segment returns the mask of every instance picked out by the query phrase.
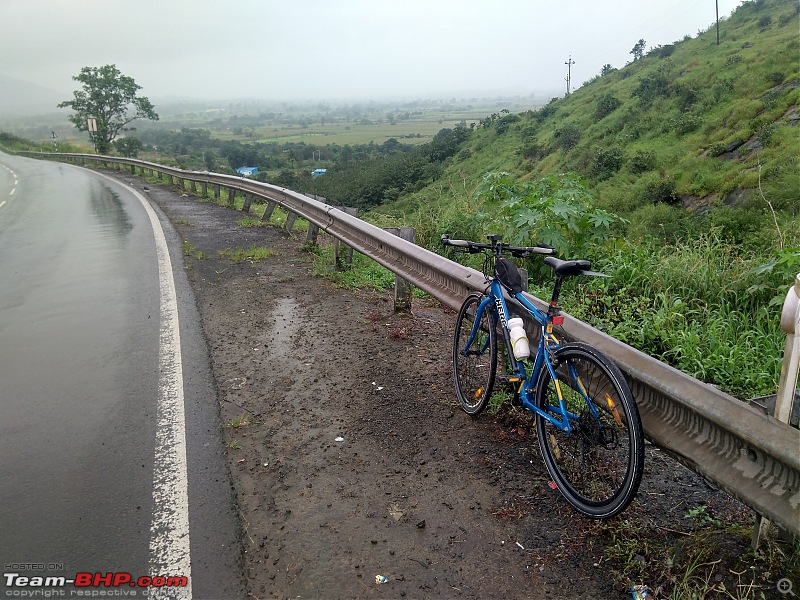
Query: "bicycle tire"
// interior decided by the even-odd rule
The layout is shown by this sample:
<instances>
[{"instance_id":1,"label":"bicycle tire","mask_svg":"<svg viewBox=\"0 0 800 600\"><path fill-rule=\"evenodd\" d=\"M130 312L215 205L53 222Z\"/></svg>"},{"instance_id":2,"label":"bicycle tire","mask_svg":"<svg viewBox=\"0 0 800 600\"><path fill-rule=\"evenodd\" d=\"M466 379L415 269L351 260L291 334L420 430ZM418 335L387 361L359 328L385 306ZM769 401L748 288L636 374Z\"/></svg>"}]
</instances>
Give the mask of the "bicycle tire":
<instances>
[{"instance_id":1,"label":"bicycle tire","mask_svg":"<svg viewBox=\"0 0 800 600\"><path fill-rule=\"evenodd\" d=\"M622 512L635 497L641 481L644 458L644 440L640 416L631 392L621 372L605 355L584 343L570 343L558 348L553 355L554 366L566 409L579 417L571 420L572 432L568 434L537 414L536 419L537 438L545 464L559 491L576 510L590 517L599 519L612 517ZM552 407L559 405L556 386L548 369L544 368L538 378L535 401L538 408L561 419L561 413ZM588 400L597 408L598 417L593 416Z\"/></svg>"},{"instance_id":2,"label":"bicycle tire","mask_svg":"<svg viewBox=\"0 0 800 600\"><path fill-rule=\"evenodd\" d=\"M477 309L486 296L478 293L472 293L466 298L459 311L456 321L453 344L453 358L454 380L457 397L464 411L475 417L485 408L492 393L495 379L497 362L497 336L494 320L494 312L490 306L483 313L480 326L469 348L463 348L472 331Z\"/></svg>"}]
</instances>

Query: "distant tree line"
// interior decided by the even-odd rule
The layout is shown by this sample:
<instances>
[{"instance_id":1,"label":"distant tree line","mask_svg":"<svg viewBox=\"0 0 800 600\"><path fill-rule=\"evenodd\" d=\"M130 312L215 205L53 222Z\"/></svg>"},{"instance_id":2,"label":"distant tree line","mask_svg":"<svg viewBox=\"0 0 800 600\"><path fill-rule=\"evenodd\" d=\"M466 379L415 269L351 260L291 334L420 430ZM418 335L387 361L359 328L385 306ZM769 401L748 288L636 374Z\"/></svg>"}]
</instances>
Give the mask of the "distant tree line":
<instances>
[{"instance_id":1,"label":"distant tree line","mask_svg":"<svg viewBox=\"0 0 800 600\"><path fill-rule=\"evenodd\" d=\"M365 159L354 155L343 156L326 175L297 183L303 192L324 196L331 203L366 208L395 200L402 195L422 188L440 175L445 161L456 154L471 132L463 122L452 129L446 128L439 131L431 142L415 146L402 145L395 140L388 141L380 147L388 152Z\"/></svg>"},{"instance_id":2,"label":"distant tree line","mask_svg":"<svg viewBox=\"0 0 800 600\"><path fill-rule=\"evenodd\" d=\"M186 128L171 131L153 129L141 133L140 138L146 149L171 158L183 168L225 172L244 166L257 166L261 172L258 179L293 189L326 197L331 202L366 208L399 198L401 194L419 189L439 175L444 161L455 154L472 131L463 122L452 129L446 128L439 131L430 142L418 145L404 144L393 138L381 144L340 145L334 144L319 146L302 142L286 143L251 143L213 138L210 130ZM311 178L311 168L322 164L328 169L327 175Z\"/></svg>"}]
</instances>

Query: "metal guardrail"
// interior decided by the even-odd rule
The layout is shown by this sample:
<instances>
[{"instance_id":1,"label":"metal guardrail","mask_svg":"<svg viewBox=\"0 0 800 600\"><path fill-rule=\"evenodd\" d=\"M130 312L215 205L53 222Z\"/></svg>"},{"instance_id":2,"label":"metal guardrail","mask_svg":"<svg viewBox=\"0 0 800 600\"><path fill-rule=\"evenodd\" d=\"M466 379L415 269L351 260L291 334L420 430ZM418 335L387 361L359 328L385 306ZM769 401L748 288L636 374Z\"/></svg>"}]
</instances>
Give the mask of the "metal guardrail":
<instances>
[{"instance_id":1,"label":"metal guardrail","mask_svg":"<svg viewBox=\"0 0 800 600\"><path fill-rule=\"evenodd\" d=\"M563 326L568 336L595 346L612 358L626 375L639 406L646 435L653 443L744 503L795 535L800 535L800 431L713 387L697 380L567 315ZM183 180L222 186L275 202L376 261L452 308L457 309L469 291L485 289L484 277L480 272L458 264L404 240L333 207L286 189L238 177L202 172L191 172L131 159L79 154L33 154L37 156L87 162L126 165L165 174ZM540 300L531 297L531 301L544 305Z\"/></svg>"}]
</instances>

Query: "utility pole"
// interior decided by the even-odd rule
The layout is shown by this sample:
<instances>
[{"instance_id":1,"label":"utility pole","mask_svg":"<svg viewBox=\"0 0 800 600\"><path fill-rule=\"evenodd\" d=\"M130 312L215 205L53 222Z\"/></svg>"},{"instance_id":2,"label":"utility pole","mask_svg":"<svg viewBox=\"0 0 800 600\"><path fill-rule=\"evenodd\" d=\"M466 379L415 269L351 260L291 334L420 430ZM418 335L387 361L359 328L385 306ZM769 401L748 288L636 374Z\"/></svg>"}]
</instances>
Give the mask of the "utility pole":
<instances>
[{"instance_id":1,"label":"utility pole","mask_svg":"<svg viewBox=\"0 0 800 600\"><path fill-rule=\"evenodd\" d=\"M568 73L566 79L566 95L570 94L571 71L571 65L576 64L571 58L570 54L569 60L564 62L568 67Z\"/></svg>"},{"instance_id":2,"label":"utility pole","mask_svg":"<svg viewBox=\"0 0 800 600\"><path fill-rule=\"evenodd\" d=\"M718 0L716 0L715 5L716 3L716 41L718 46L720 45L719 24L719 9Z\"/></svg>"}]
</instances>

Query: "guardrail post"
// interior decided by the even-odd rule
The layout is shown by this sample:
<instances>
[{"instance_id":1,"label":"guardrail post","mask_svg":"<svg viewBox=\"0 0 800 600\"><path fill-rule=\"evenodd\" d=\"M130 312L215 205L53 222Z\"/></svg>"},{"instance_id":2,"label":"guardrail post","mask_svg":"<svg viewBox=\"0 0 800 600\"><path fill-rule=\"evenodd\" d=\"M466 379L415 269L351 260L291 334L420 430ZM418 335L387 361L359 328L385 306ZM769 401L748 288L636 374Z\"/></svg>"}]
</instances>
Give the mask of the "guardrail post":
<instances>
[{"instance_id":1,"label":"guardrail post","mask_svg":"<svg viewBox=\"0 0 800 600\"><path fill-rule=\"evenodd\" d=\"M413 284L403 279L395 274L395 282L394 305L395 312L411 312L412 304ZM415 243L415 228L403 227L405 228L385 228L386 231L407 241Z\"/></svg>"},{"instance_id":2,"label":"guardrail post","mask_svg":"<svg viewBox=\"0 0 800 600\"><path fill-rule=\"evenodd\" d=\"M246 193L244 198L242 210L245 213L249 213L249 212L253 197L251 193Z\"/></svg>"},{"instance_id":3,"label":"guardrail post","mask_svg":"<svg viewBox=\"0 0 800 600\"><path fill-rule=\"evenodd\" d=\"M174 180L173 175L169 174L168 173L167 177L169 184L174 184Z\"/></svg>"},{"instance_id":4,"label":"guardrail post","mask_svg":"<svg viewBox=\"0 0 800 600\"><path fill-rule=\"evenodd\" d=\"M319 226L313 223L309 222L309 225L307 233L306 242L308 244L316 244L318 236L319 230Z\"/></svg>"},{"instance_id":5,"label":"guardrail post","mask_svg":"<svg viewBox=\"0 0 800 600\"><path fill-rule=\"evenodd\" d=\"M277 205L276 201L269 200L261 219L262 221L267 222L271 219L273 212Z\"/></svg>"},{"instance_id":6,"label":"guardrail post","mask_svg":"<svg viewBox=\"0 0 800 600\"><path fill-rule=\"evenodd\" d=\"M202 196L203 198L207 197L207 189L208 185L207 182L203 181L202 180L201 185Z\"/></svg>"},{"instance_id":7,"label":"guardrail post","mask_svg":"<svg viewBox=\"0 0 800 600\"><path fill-rule=\"evenodd\" d=\"M345 261L348 265L352 265L353 253L353 248L341 243L338 238L334 238L334 268L339 271L342 267L342 257ZM340 210L351 216L357 216L358 212L358 208L344 207L336 207Z\"/></svg>"},{"instance_id":8,"label":"guardrail post","mask_svg":"<svg viewBox=\"0 0 800 600\"><path fill-rule=\"evenodd\" d=\"M286 223L285 224L285 228L287 232L291 232L294 226L297 217L296 213L289 211L287 215Z\"/></svg>"},{"instance_id":9,"label":"guardrail post","mask_svg":"<svg viewBox=\"0 0 800 600\"><path fill-rule=\"evenodd\" d=\"M232 187L228 187L230 188L227 188L228 193L228 197L227 204L230 206L235 206L236 189Z\"/></svg>"},{"instance_id":10,"label":"guardrail post","mask_svg":"<svg viewBox=\"0 0 800 600\"><path fill-rule=\"evenodd\" d=\"M164 173L160 171L157 172L158 178L159 180L163 180L163 177Z\"/></svg>"},{"instance_id":11,"label":"guardrail post","mask_svg":"<svg viewBox=\"0 0 800 600\"><path fill-rule=\"evenodd\" d=\"M213 184L214 194L214 198L218 200L220 199L221 192L220 191L220 185L218 184Z\"/></svg>"},{"instance_id":12,"label":"guardrail post","mask_svg":"<svg viewBox=\"0 0 800 600\"><path fill-rule=\"evenodd\" d=\"M800 367L800 273L795 278L794 284L788 291L783 306L780 323L781 327L787 334L786 343L773 416L778 420L784 423L789 423L792 415L793 405L796 399L796 392ZM754 550L758 549L761 537L769 521L761 515L757 514L751 545ZM779 527L779 533L781 538L790 543L794 543L794 537L788 532Z\"/></svg>"}]
</instances>

